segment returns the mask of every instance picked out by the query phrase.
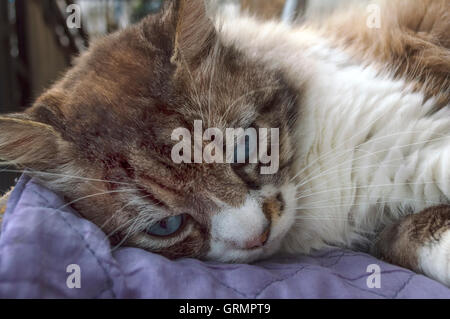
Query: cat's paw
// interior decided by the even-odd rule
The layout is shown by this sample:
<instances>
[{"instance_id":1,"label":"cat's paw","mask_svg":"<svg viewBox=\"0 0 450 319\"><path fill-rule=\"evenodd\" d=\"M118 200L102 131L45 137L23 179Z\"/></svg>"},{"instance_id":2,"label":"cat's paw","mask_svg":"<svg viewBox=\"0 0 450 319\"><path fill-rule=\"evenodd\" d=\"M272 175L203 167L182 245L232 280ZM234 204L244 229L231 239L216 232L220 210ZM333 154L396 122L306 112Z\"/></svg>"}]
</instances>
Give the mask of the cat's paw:
<instances>
[{"instance_id":1,"label":"cat's paw","mask_svg":"<svg viewBox=\"0 0 450 319\"><path fill-rule=\"evenodd\" d=\"M381 233L374 247L374 254L380 258L392 263L412 270L416 272L421 273L450 287L450 205L442 205L429 208L419 213L408 216L397 222L385 228Z\"/></svg>"},{"instance_id":2,"label":"cat's paw","mask_svg":"<svg viewBox=\"0 0 450 319\"><path fill-rule=\"evenodd\" d=\"M418 265L422 272L426 275L450 287L450 230L448 230L442 234L441 234L439 239L431 241L419 249L418 256Z\"/></svg>"}]
</instances>

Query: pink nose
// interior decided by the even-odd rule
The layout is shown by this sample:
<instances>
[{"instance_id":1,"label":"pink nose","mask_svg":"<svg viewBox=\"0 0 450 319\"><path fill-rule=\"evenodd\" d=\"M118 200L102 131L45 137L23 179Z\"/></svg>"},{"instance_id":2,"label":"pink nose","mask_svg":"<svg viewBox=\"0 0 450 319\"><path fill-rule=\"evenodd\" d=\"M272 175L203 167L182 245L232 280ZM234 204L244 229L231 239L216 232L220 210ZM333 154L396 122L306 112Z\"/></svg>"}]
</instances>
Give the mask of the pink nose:
<instances>
[{"instance_id":1,"label":"pink nose","mask_svg":"<svg viewBox=\"0 0 450 319\"><path fill-rule=\"evenodd\" d=\"M249 249L253 249L261 247L267 242L269 236L270 230L269 226L260 236L255 238L255 239L250 240L245 243L245 248L251 250Z\"/></svg>"}]
</instances>

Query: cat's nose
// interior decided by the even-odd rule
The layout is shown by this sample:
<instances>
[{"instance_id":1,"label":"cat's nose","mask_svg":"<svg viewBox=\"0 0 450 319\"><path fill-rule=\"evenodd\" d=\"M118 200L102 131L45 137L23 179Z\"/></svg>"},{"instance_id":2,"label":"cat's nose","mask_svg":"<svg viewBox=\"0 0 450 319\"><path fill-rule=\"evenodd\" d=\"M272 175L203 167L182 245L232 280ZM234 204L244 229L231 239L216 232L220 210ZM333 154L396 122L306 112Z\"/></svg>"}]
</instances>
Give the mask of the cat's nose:
<instances>
[{"instance_id":1,"label":"cat's nose","mask_svg":"<svg viewBox=\"0 0 450 319\"><path fill-rule=\"evenodd\" d=\"M253 239L246 242L245 245L245 249L249 249L247 250L258 248L264 246L264 245L267 241L269 237L270 231L270 224L261 235Z\"/></svg>"}]
</instances>

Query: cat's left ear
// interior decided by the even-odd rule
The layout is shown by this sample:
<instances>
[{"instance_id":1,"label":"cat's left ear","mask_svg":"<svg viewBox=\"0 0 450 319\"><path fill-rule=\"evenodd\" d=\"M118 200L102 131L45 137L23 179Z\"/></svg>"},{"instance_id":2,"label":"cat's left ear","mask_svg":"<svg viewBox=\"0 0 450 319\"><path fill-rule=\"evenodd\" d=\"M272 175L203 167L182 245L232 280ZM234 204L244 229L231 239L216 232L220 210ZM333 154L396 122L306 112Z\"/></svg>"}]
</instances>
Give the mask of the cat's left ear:
<instances>
[{"instance_id":1,"label":"cat's left ear","mask_svg":"<svg viewBox=\"0 0 450 319\"><path fill-rule=\"evenodd\" d=\"M63 140L58 132L52 127L46 124L35 121L28 114L22 113L17 114L12 114L4 116L0 116L0 160L5 164L36 169L47 169L55 166L61 158L61 150L64 149L67 143Z\"/></svg>"},{"instance_id":2,"label":"cat's left ear","mask_svg":"<svg viewBox=\"0 0 450 319\"><path fill-rule=\"evenodd\" d=\"M213 23L208 14L206 4L204 0L176 0L174 5L176 25L175 44L174 54L172 58L172 62L188 62L193 63L197 59L201 59L203 55L207 54L216 41L216 31Z\"/></svg>"}]
</instances>

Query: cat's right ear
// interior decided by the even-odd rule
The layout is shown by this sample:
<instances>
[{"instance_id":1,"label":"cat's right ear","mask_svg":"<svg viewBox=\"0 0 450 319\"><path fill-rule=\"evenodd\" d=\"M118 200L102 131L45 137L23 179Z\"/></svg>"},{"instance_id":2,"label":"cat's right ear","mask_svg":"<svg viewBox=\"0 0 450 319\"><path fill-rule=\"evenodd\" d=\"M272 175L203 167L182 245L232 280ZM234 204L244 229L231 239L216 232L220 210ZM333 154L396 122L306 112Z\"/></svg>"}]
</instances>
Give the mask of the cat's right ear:
<instances>
[{"instance_id":1,"label":"cat's right ear","mask_svg":"<svg viewBox=\"0 0 450 319\"><path fill-rule=\"evenodd\" d=\"M194 63L196 59L201 59L202 55L206 54L216 41L216 31L213 23L208 14L205 0L176 0L171 3L172 17L175 26L174 45L174 50L172 58L172 62L177 63Z\"/></svg>"},{"instance_id":2,"label":"cat's right ear","mask_svg":"<svg viewBox=\"0 0 450 319\"><path fill-rule=\"evenodd\" d=\"M3 116L0 116L0 162L9 165L14 165L21 168L44 169L53 167L57 164L60 152L66 143L56 131L51 126L32 120L28 114L21 113Z\"/></svg>"}]
</instances>

